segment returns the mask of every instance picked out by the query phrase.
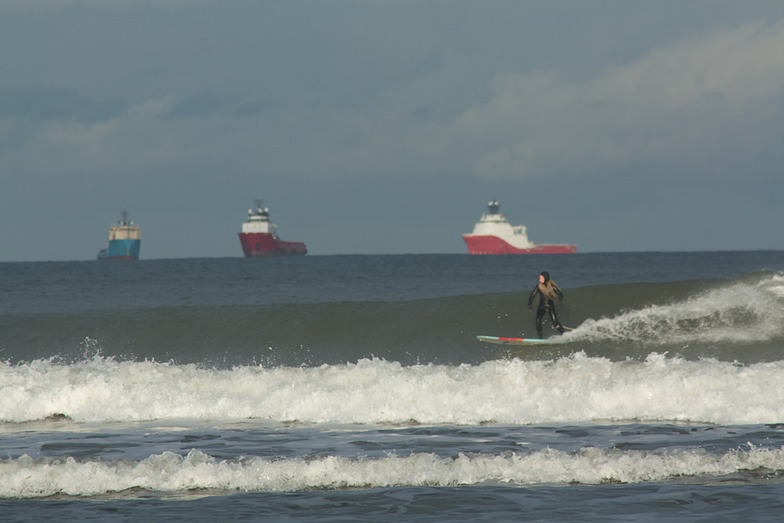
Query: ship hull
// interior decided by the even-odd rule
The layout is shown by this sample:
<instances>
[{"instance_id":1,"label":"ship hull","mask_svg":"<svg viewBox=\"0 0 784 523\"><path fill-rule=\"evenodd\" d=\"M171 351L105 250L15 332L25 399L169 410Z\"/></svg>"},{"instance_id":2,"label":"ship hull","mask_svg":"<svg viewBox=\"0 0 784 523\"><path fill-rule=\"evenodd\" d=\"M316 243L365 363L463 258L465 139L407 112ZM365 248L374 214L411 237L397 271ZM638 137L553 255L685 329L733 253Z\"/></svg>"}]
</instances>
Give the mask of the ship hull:
<instances>
[{"instance_id":1,"label":"ship hull","mask_svg":"<svg viewBox=\"0 0 784 523\"><path fill-rule=\"evenodd\" d=\"M111 240L106 248L100 251L98 255L98 260L138 260L140 252L140 248L141 240L137 239L121 239L119 240Z\"/></svg>"},{"instance_id":2,"label":"ship hull","mask_svg":"<svg viewBox=\"0 0 784 523\"><path fill-rule=\"evenodd\" d=\"M274 235L269 233L238 233L243 251L245 257L269 257L293 255L303 255L307 254L307 249L305 244L301 242L290 242L282 241Z\"/></svg>"},{"instance_id":3,"label":"ship hull","mask_svg":"<svg viewBox=\"0 0 784 523\"><path fill-rule=\"evenodd\" d=\"M577 246L565 244L541 245L535 245L529 248L518 248L511 245L502 239L491 235L474 235L464 234L462 236L469 250L469 254L486 255L517 254L569 254L577 252Z\"/></svg>"}]
</instances>

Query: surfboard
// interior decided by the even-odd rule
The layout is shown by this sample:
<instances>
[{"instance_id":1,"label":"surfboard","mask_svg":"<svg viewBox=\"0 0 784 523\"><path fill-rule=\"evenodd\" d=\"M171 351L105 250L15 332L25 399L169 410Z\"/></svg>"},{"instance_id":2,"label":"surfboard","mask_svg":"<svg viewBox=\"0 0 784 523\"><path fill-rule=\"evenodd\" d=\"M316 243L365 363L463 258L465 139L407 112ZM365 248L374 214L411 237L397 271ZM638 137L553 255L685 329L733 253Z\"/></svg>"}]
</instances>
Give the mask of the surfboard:
<instances>
[{"instance_id":1,"label":"surfboard","mask_svg":"<svg viewBox=\"0 0 784 523\"><path fill-rule=\"evenodd\" d=\"M545 344L559 343L557 340L533 338L512 338L480 335L476 337L479 341L498 344L513 345Z\"/></svg>"}]
</instances>

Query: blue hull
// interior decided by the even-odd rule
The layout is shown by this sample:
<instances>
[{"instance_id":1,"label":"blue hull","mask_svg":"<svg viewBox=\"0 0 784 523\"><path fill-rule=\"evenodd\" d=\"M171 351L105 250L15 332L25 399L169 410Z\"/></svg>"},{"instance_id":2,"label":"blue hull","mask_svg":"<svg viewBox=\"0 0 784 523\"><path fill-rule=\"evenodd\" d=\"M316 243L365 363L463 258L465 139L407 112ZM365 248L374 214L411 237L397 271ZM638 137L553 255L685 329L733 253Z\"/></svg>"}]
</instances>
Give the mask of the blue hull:
<instances>
[{"instance_id":1,"label":"blue hull","mask_svg":"<svg viewBox=\"0 0 784 523\"><path fill-rule=\"evenodd\" d=\"M100 251L98 255L98 260L111 259L138 259L139 257L141 240L129 240L111 240L107 248Z\"/></svg>"}]
</instances>

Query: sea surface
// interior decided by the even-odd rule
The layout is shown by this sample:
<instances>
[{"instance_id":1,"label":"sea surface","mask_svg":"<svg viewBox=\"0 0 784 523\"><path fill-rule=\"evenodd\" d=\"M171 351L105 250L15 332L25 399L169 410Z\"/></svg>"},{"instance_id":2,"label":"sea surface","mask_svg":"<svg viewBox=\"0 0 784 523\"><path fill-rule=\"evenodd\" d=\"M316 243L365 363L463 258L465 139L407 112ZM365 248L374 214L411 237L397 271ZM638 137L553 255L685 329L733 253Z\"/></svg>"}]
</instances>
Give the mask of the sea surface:
<instances>
[{"instance_id":1,"label":"sea surface","mask_svg":"<svg viewBox=\"0 0 784 523\"><path fill-rule=\"evenodd\" d=\"M420 255L144 260L139 261L0 263L0 519L15 521L67 520L476 521L779 521L784 510L784 251L753 252L627 253L521 256ZM572 329L561 337L547 324L544 331L560 343L541 346L509 347L478 342L476 335L535 336L533 313L526 302L541 270L547 270L566 294L557 305L562 322Z\"/></svg>"}]
</instances>

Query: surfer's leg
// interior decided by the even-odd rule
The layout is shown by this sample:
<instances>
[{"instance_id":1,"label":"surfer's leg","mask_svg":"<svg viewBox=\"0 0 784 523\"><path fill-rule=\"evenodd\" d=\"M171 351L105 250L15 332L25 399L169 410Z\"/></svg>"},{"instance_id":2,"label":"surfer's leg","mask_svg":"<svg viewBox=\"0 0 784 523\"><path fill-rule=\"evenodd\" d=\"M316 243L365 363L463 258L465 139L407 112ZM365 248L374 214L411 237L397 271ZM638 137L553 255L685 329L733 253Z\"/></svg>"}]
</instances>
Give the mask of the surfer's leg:
<instances>
[{"instance_id":1,"label":"surfer's leg","mask_svg":"<svg viewBox=\"0 0 784 523\"><path fill-rule=\"evenodd\" d=\"M542 337L542 321L546 311L544 308L538 308L536 318L536 327L537 337L541 339Z\"/></svg>"},{"instance_id":2,"label":"surfer's leg","mask_svg":"<svg viewBox=\"0 0 784 523\"><path fill-rule=\"evenodd\" d=\"M553 306L550 310L550 314L553 325L559 332L560 334L564 334L565 330L558 320L557 313L555 307Z\"/></svg>"}]
</instances>

